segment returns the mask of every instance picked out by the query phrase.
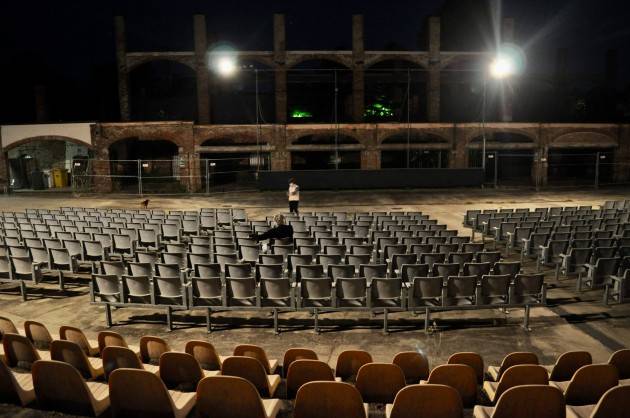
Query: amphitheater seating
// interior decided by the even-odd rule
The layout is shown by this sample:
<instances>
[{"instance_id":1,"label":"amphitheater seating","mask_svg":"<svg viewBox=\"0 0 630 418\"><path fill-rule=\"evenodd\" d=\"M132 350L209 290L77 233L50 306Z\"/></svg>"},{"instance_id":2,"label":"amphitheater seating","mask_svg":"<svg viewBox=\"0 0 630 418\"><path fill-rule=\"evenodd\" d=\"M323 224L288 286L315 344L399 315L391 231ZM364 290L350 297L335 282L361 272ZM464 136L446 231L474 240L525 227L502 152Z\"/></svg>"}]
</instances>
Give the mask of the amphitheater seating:
<instances>
[{"instance_id":1,"label":"amphitheater seating","mask_svg":"<svg viewBox=\"0 0 630 418\"><path fill-rule=\"evenodd\" d=\"M111 416L164 416L187 417L196 404L198 416L211 417L229 410L229 416L274 417L280 410L280 396L288 400L295 398L293 417L359 416L367 418L367 403L384 404L387 417L462 417L462 408L473 408L474 417L505 417L532 418L565 416L574 417L618 418L627 415L629 386L617 379L627 378L630 367L630 349L614 352L608 364L584 365L567 380L548 381L549 376L564 378L581 363L591 363L590 353L585 352L568 352L558 356L554 366L538 366L536 354L517 352L506 355L500 367L490 367L488 377L498 376L498 380L479 383L478 372L483 370L483 358L477 353L454 353L445 365L437 365L425 381L414 380L428 373L428 358L417 352L399 352L390 363L375 363L368 351L348 350L339 354L335 372L311 350L303 348L287 349L281 366L286 377L286 393L278 390L282 378L278 375L268 375L264 364L272 365L262 347L245 345L235 347L233 357L221 358L209 341L190 341L185 344L185 352L173 351L167 340L149 336L140 337L141 351L150 358L158 357L159 366L141 363L140 355L127 347L123 337L110 331L102 331L98 334L100 358L88 358L80 344L67 340L52 339L50 356L43 360L27 337L9 332L2 333L7 359L0 366L0 397L2 401L28 407L35 401L40 409L98 417L111 405ZM102 361L103 374L93 374L89 368ZM14 323L5 319L3 329L19 331ZM477 397L480 386L488 400ZM76 334L88 339L80 329L71 328ZM31 321L45 330L46 325Z\"/></svg>"},{"instance_id":2,"label":"amphitheater seating","mask_svg":"<svg viewBox=\"0 0 630 418\"><path fill-rule=\"evenodd\" d=\"M505 268L498 252L488 252L482 243L476 243L419 212L320 212L286 216L295 231L295 238L263 247L248 237L254 232L265 232L273 220L251 221L241 209L202 209L198 211L182 211L103 209L63 207L59 209L29 209L24 212L2 212L0 228L0 281L18 284L25 299L29 287L37 287L42 281L53 280L64 290L67 280L75 280L78 286L89 276L92 303L104 305L108 325L112 324L111 307L138 307L165 310L169 330L173 327L173 311L205 309L208 330L212 330L211 317L212 312L239 309L273 311L275 329L279 332L278 313L285 311L306 310L314 313L315 325L321 312L352 309L382 313L385 332L389 311L422 310L428 315L434 310L469 309L518 306L527 308L544 304L544 298L530 298L524 303L517 303L519 291L510 283L505 293L489 299L477 296L493 278L482 279L484 275L500 275ZM415 281L415 277L443 277L441 288L448 289L448 280L474 268L474 262L490 263L484 274L480 273L468 298L449 294L447 298L422 291L422 281ZM439 289L440 283L434 279L433 286ZM500 232L506 237L511 231Z\"/></svg>"}]
</instances>

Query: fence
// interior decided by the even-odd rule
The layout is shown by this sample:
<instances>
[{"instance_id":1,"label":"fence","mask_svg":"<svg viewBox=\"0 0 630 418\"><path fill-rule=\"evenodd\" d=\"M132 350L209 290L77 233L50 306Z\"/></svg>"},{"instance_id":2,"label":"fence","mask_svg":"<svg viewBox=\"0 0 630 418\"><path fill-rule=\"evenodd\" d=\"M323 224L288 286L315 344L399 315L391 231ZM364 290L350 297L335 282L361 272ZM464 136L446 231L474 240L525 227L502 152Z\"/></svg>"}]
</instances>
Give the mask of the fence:
<instances>
[{"instance_id":1,"label":"fence","mask_svg":"<svg viewBox=\"0 0 630 418\"><path fill-rule=\"evenodd\" d=\"M92 159L74 163L71 175L71 185L74 193L96 193L106 189L116 193L139 195L150 194L207 194L234 191L252 190L256 188L258 171L270 170L269 155L253 156L247 157L211 159L177 159L147 160L143 159L131 160L96 160Z\"/></svg>"}]
</instances>

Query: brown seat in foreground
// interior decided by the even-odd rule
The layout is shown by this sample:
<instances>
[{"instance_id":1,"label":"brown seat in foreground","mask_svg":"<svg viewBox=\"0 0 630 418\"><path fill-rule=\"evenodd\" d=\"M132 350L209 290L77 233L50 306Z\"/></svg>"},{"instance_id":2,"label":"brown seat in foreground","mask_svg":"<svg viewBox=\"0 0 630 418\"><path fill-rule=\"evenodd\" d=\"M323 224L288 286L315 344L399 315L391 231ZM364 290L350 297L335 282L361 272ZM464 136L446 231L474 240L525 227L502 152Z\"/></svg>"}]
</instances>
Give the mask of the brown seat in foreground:
<instances>
[{"instance_id":1,"label":"brown seat in foreground","mask_svg":"<svg viewBox=\"0 0 630 418\"><path fill-rule=\"evenodd\" d=\"M472 352L459 352L451 355L448 360L446 364L463 364L467 365L471 367L475 370L476 375L478 384L482 384L484 380L484 362L482 357L478 353Z\"/></svg>"},{"instance_id":2,"label":"brown seat in foreground","mask_svg":"<svg viewBox=\"0 0 630 418\"><path fill-rule=\"evenodd\" d=\"M630 384L630 349L622 349L613 353L609 359L607 364L611 364L616 367L619 374L620 384L626 385Z\"/></svg>"},{"instance_id":3,"label":"brown seat in foreground","mask_svg":"<svg viewBox=\"0 0 630 418\"><path fill-rule=\"evenodd\" d=\"M221 370L221 359L212 344L206 341L196 340L191 340L186 343L184 351L193 356L204 370Z\"/></svg>"},{"instance_id":4,"label":"brown seat in foreground","mask_svg":"<svg viewBox=\"0 0 630 418\"><path fill-rule=\"evenodd\" d=\"M292 362L287 373L286 385L287 387L287 399L293 399L301 386L312 381L335 381L335 378L331 369L327 363L317 360L296 360Z\"/></svg>"},{"instance_id":5,"label":"brown seat in foreground","mask_svg":"<svg viewBox=\"0 0 630 418\"><path fill-rule=\"evenodd\" d=\"M59 330L60 337L62 340L66 340L71 341L78 344L89 357L97 357L100 353L98 343L94 344L92 341L88 340L82 330L78 328L69 326L61 326Z\"/></svg>"},{"instance_id":6,"label":"brown seat in foreground","mask_svg":"<svg viewBox=\"0 0 630 418\"><path fill-rule=\"evenodd\" d=\"M393 403L386 405L386 418L462 418L463 414L463 408L460 395L456 390L449 386L444 385L426 384L416 384L407 386L399 391Z\"/></svg>"},{"instance_id":7,"label":"brown seat in foreground","mask_svg":"<svg viewBox=\"0 0 630 418\"><path fill-rule=\"evenodd\" d=\"M194 357L190 354L178 352L166 352L161 355L159 362L159 376L165 384L167 388L185 392L195 392L199 381L205 377L218 374L218 371L209 371L205 372Z\"/></svg>"},{"instance_id":8,"label":"brown seat in foreground","mask_svg":"<svg viewBox=\"0 0 630 418\"><path fill-rule=\"evenodd\" d=\"M161 355L166 352L170 352L170 348L167 342L163 339L159 337L151 336L142 336L139 341L140 355L141 361L144 363L153 364L155 365L159 364Z\"/></svg>"},{"instance_id":9,"label":"brown seat in foreground","mask_svg":"<svg viewBox=\"0 0 630 418\"><path fill-rule=\"evenodd\" d=\"M10 403L24 406L30 403L35 399L35 395L31 372L11 370L3 361L0 361L0 403Z\"/></svg>"},{"instance_id":10,"label":"brown seat in foreground","mask_svg":"<svg viewBox=\"0 0 630 418\"><path fill-rule=\"evenodd\" d=\"M261 399L255 387L248 381L239 377L231 376L213 376L202 379L197 387L196 402L198 417L203 418L221 417L240 418L275 418L280 409L280 399Z\"/></svg>"},{"instance_id":11,"label":"brown seat in foreground","mask_svg":"<svg viewBox=\"0 0 630 418\"><path fill-rule=\"evenodd\" d=\"M102 352L105 347L110 346L116 346L128 348L135 352L135 353L139 355L140 351L138 347L128 345L123 336L115 332L111 331L100 331L97 337L98 341L99 351Z\"/></svg>"},{"instance_id":12,"label":"brown seat in foreground","mask_svg":"<svg viewBox=\"0 0 630 418\"><path fill-rule=\"evenodd\" d=\"M592 358L590 353L585 351L571 351L563 353L559 356L554 365L550 366L545 366L549 372L549 380L554 381L566 381L570 380L575 372L582 366L592 364Z\"/></svg>"},{"instance_id":13,"label":"brown seat in foreground","mask_svg":"<svg viewBox=\"0 0 630 418\"><path fill-rule=\"evenodd\" d=\"M55 338L54 338L45 325L39 322L26 320L24 323L24 328L26 337L30 340L37 349L44 350L50 350L50 345Z\"/></svg>"},{"instance_id":14,"label":"brown seat in foreground","mask_svg":"<svg viewBox=\"0 0 630 418\"><path fill-rule=\"evenodd\" d=\"M498 381L505 370L512 366L519 364L539 364L538 358L536 354L529 352L514 352L505 356L500 366L488 366L488 373L490 380L494 381Z\"/></svg>"},{"instance_id":15,"label":"brown seat in foreground","mask_svg":"<svg viewBox=\"0 0 630 418\"><path fill-rule=\"evenodd\" d=\"M607 364L595 364L581 367L573 376L571 380L567 382L559 382L551 381L549 385L559 388L564 394L567 405L585 405L596 404L604 393L609 389L618 385L618 374L617 370L614 366Z\"/></svg>"},{"instance_id":16,"label":"brown seat in foreground","mask_svg":"<svg viewBox=\"0 0 630 418\"><path fill-rule=\"evenodd\" d=\"M478 405L474 407L473 418L565 418L565 402L561 391L554 387L546 385L525 385L511 388L501 395L497 403L496 407L488 407Z\"/></svg>"},{"instance_id":17,"label":"brown seat in foreground","mask_svg":"<svg viewBox=\"0 0 630 418\"><path fill-rule=\"evenodd\" d=\"M422 383L447 385L457 390L461 397L462 403L465 408L471 407L475 404L477 397L477 382L475 372L470 366L458 364L447 364L438 366L432 370L427 381L422 381Z\"/></svg>"},{"instance_id":18,"label":"brown seat in foreground","mask_svg":"<svg viewBox=\"0 0 630 418\"><path fill-rule=\"evenodd\" d=\"M185 418L195 405L196 394L168 390L160 378L154 374L145 370L129 369L116 369L110 376L109 383L112 418L125 418L129 417L140 418Z\"/></svg>"},{"instance_id":19,"label":"brown seat in foreground","mask_svg":"<svg viewBox=\"0 0 630 418\"><path fill-rule=\"evenodd\" d=\"M368 352L361 350L345 350L338 356L335 371L335 376L340 378L345 381L354 379L362 365L373 362L372 357Z\"/></svg>"},{"instance_id":20,"label":"brown seat in foreground","mask_svg":"<svg viewBox=\"0 0 630 418\"><path fill-rule=\"evenodd\" d=\"M43 408L75 415L92 416L98 416L106 410L110 403L108 387L107 383L86 382L76 368L66 362L39 360L33 366L33 383L38 403Z\"/></svg>"},{"instance_id":21,"label":"brown seat in foreground","mask_svg":"<svg viewBox=\"0 0 630 418\"><path fill-rule=\"evenodd\" d=\"M407 352L400 352L395 355L392 361L392 363L399 366L402 370L407 384L412 384L419 383L420 380L427 380L430 371L429 367L429 363L426 357L422 354L416 351L409 351Z\"/></svg>"},{"instance_id":22,"label":"brown seat in foreground","mask_svg":"<svg viewBox=\"0 0 630 418\"><path fill-rule=\"evenodd\" d=\"M159 367L154 365L147 364L143 364L140 360L137 354L130 349L125 347L113 346L108 346L103 349L102 353L102 357L105 379L108 380L111 373L115 370L121 368L141 369L146 370L155 374L159 373Z\"/></svg>"},{"instance_id":23,"label":"brown seat in foreground","mask_svg":"<svg viewBox=\"0 0 630 418\"><path fill-rule=\"evenodd\" d=\"M291 363L297 360L318 360L318 356L313 350L305 348L290 348L285 352L282 365L283 371L283 375L286 377L288 373Z\"/></svg>"},{"instance_id":24,"label":"brown seat in foreground","mask_svg":"<svg viewBox=\"0 0 630 418\"><path fill-rule=\"evenodd\" d=\"M537 365L516 365L507 369L502 375L499 382L484 381L483 386L483 390L487 395L490 402L494 404L504 392L513 387L525 385L548 385L548 375L547 371L544 367Z\"/></svg>"},{"instance_id":25,"label":"brown seat in foreground","mask_svg":"<svg viewBox=\"0 0 630 418\"><path fill-rule=\"evenodd\" d=\"M359 391L353 386L347 383L341 382L309 382L302 386L298 391L296 397L293 418L329 418L333 417L354 418L367 418L368 414L368 404L363 403Z\"/></svg>"},{"instance_id":26,"label":"brown seat in foreground","mask_svg":"<svg viewBox=\"0 0 630 418\"><path fill-rule=\"evenodd\" d=\"M35 348L31 342L27 337L21 335L8 333L4 335L2 340L6 364L11 368L16 368L28 371L30 371L35 361L43 359L41 355L46 352L39 353Z\"/></svg>"},{"instance_id":27,"label":"brown seat in foreground","mask_svg":"<svg viewBox=\"0 0 630 418\"><path fill-rule=\"evenodd\" d=\"M567 406L567 418L627 418L630 414L630 386L625 385L623 386L617 386L610 389L602 396L596 405L572 406Z\"/></svg>"},{"instance_id":28,"label":"brown seat in foreground","mask_svg":"<svg viewBox=\"0 0 630 418\"><path fill-rule=\"evenodd\" d=\"M102 359L88 357L78 344L70 341L62 340L54 340L51 344L51 359L53 360L65 362L75 367L85 379L94 380L104 375Z\"/></svg>"},{"instance_id":29,"label":"brown seat in foreground","mask_svg":"<svg viewBox=\"0 0 630 418\"><path fill-rule=\"evenodd\" d=\"M282 379L278 375L268 375L263 366L257 359L251 357L239 356L225 358L222 365L221 374L225 375L241 377L249 381L256 387L259 392L261 397L266 398L272 398Z\"/></svg>"},{"instance_id":30,"label":"brown seat in foreground","mask_svg":"<svg viewBox=\"0 0 630 418\"><path fill-rule=\"evenodd\" d=\"M278 361L274 359L268 359L267 355L262 347L255 345L243 344L235 347L233 354L235 356L244 356L254 358L258 360L263 366L267 374L271 375L274 374L276 369L278 365Z\"/></svg>"},{"instance_id":31,"label":"brown seat in foreground","mask_svg":"<svg viewBox=\"0 0 630 418\"><path fill-rule=\"evenodd\" d=\"M405 387L405 377L401 368L395 364L385 363L369 363L364 365L359 369L355 385L361 394L363 401L369 403L393 403L395 397L399 390Z\"/></svg>"},{"instance_id":32,"label":"brown seat in foreground","mask_svg":"<svg viewBox=\"0 0 630 418\"><path fill-rule=\"evenodd\" d=\"M8 318L4 317L0 317L0 340L1 340L4 334L9 333L16 334L20 334L19 330L17 328L12 320Z\"/></svg>"}]
</instances>

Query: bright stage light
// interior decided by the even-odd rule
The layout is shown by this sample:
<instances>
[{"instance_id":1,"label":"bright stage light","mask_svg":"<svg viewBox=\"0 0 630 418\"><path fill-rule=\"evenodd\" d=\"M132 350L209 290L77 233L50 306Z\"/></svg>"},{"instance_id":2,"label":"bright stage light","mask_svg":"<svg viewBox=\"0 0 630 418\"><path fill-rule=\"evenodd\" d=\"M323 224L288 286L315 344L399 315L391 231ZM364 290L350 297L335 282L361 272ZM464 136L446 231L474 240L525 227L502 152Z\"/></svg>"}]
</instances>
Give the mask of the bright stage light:
<instances>
[{"instance_id":1,"label":"bright stage light","mask_svg":"<svg viewBox=\"0 0 630 418\"><path fill-rule=\"evenodd\" d=\"M520 74L524 71L526 63L525 53L520 48L513 44L505 43L499 48L494 59L490 64L489 69L490 76L495 79L505 79Z\"/></svg>"},{"instance_id":2,"label":"bright stage light","mask_svg":"<svg viewBox=\"0 0 630 418\"><path fill-rule=\"evenodd\" d=\"M503 79L509 77L513 75L515 70L513 62L507 57L498 56L490 65L490 73L493 78L498 79Z\"/></svg>"},{"instance_id":3,"label":"bright stage light","mask_svg":"<svg viewBox=\"0 0 630 418\"><path fill-rule=\"evenodd\" d=\"M225 77L229 77L233 75L237 70L237 66L235 57L229 56L223 56L217 58L215 64L215 69L218 74Z\"/></svg>"}]
</instances>

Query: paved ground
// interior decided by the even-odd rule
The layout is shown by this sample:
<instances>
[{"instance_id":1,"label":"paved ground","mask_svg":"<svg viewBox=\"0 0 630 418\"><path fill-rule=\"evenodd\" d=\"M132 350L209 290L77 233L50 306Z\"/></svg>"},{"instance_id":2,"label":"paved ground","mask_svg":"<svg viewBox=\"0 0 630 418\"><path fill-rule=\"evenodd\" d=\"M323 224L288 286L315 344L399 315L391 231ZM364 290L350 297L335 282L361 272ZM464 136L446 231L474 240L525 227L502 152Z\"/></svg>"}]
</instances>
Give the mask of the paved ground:
<instances>
[{"instance_id":1,"label":"paved ground","mask_svg":"<svg viewBox=\"0 0 630 418\"><path fill-rule=\"evenodd\" d=\"M383 336L381 315L371 318L367 313L329 313L322 315L320 322L324 332L316 336L312 331L312 318L306 313L281 314L282 333L276 336L271 328L272 319L264 314L246 313L217 314L215 320L217 330L210 335L205 332L203 312L176 315L177 330L166 332L163 313L138 309L125 309L114 312L115 330L134 343L141 335L152 334L167 338L174 349L183 349L185 342L191 339L209 339L222 355L228 355L237 343L261 344L272 358L281 358L286 348L303 346L313 348L323 360L333 366L340 351L352 348L366 349L372 353L375 361L390 361L396 352L410 350L421 350L429 356L431 367L445 362L451 353L459 351L476 351L482 354L487 364L498 364L503 356L510 351L529 350L536 352L543 363L551 363L562 351L584 349L591 352L595 362L605 362L613 350L630 346L630 306L605 307L601 303L601 291L586 292L578 295L574 292L575 279L568 279L557 283L548 276L550 307L532 310L531 332L520 328L523 312L520 308L505 314L497 310L434 314L434 325L428 334L423 331L423 317L405 313L391 314L390 319L391 333ZM470 234L460 226L463 214L468 208L598 205L605 200L628 198L624 191L594 192L546 192L542 193L466 190L337 192L302 192L303 210L339 210L358 211L381 210L421 210L453 228L459 228L462 234ZM64 295L51 286L24 304L11 289L0 293L0 313L21 324L25 318L45 322L52 330L65 323L80 326L92 337L105 328L103 308L88 304L87 287L70 288ZM192 209L204 207L238 206L247 208L250 218L254 219L285 210L284 194L280 193L255 193L216 196L211 198L152 198L149 207L171 209ZM21 210L25 208L50 208L62 206L117 207L139 208L140 198L74 198L70 196L21 196L0 198L0 207L4 210ZM0 417L43 417L49 413L0 405ZM286 416L292 405L286 401L281 416ZM382 411L376 409L371 416L383 416ZM533 269L533 262L524 266L526 271Z\"/></svg>"}]
</instances>

